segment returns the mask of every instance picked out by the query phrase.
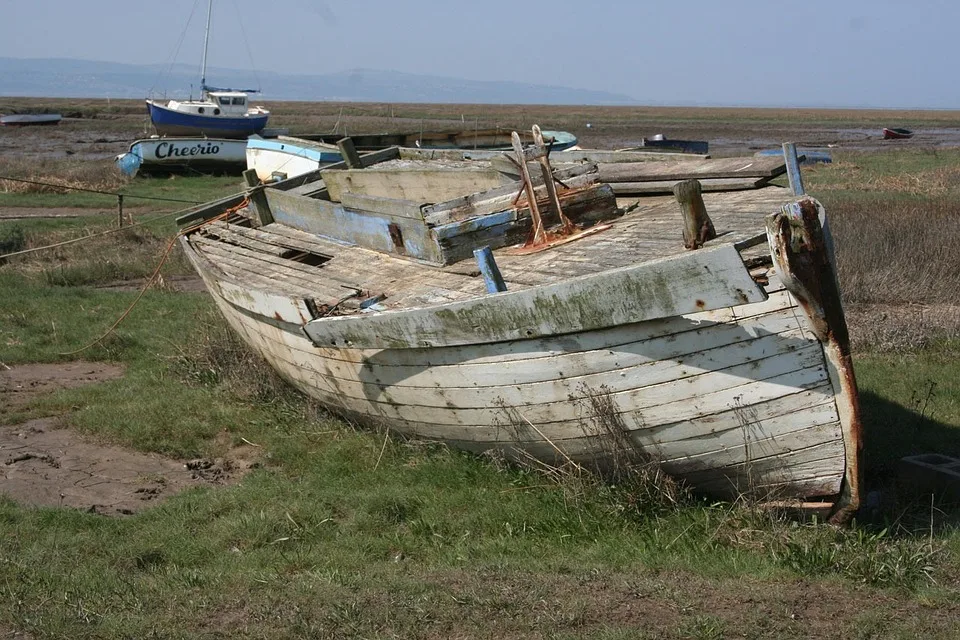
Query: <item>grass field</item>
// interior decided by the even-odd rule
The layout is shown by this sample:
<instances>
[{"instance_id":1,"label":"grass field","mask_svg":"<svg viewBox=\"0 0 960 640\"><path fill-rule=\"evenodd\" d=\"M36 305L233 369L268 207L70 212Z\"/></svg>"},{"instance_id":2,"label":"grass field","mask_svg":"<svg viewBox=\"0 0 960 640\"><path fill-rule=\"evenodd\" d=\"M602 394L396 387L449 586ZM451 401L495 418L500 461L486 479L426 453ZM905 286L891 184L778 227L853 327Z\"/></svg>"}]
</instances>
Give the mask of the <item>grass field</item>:
<instances>
[{"instance_id":1,"label":"grass field","mask_svg":"<svg viewBox=\"0 0 960 640\"><path fill-rule=\"evenodd\" d=\"M838 153L834 164L805 170L808 191L824 201L836 234L841 283L854 331L856 368L865 416L865 472L871 503L852 527L842 530L757 509L755 505L704 502L647 468L609 484L586 474L524 468L356 428L328 415L286 387L224 327L205 294L150 290L116 333L80 355L63 355L95 340L128 307L137 292L98 287L150 275L176 230L159 205L141 218L150 224L0 264L0 362L6 365L86 359L123 363L127 373L117 380L43 395L22 406L0 408L2 425L53 414L89 438L182 459L222 456L230 447L255 446L260 465L236 485L189 491L135 515L117 519L67 509L23 507L0 497L0 636L18 631L35 638L84 637L277 637L804 638L954 638L960 616L960 535L956 510L902 495L895 482L896 461L905 454L933 451L960 456L960 338L956 184L960 152L924 150L888 153ZM115 214L79 218L0 221L0 254L87 235L116 225ZM175 197L208 199L234 188L229 181L182 179L112 186ZM403 110L407 117L460 118L456 108L354 104L355 110ZM0 197L49 198L44 205L0 202L0 206L92 207L73 195L24 192ZM677 120L736 119L738 114L692 110L649 110ZM191 270L176 252L161 270L168 281ZM748 128L765 117L804 120L806 113L742 115ZM863 121L880 115L828 112L810 118ZM585 117L576 109L552 109L554 122ZM336 105L314 105L326 117L337 118ZM540 118L543 114L524 108L510 118ZM919 114L942 125L951 114Z\"/></svg>"}]
</instances>

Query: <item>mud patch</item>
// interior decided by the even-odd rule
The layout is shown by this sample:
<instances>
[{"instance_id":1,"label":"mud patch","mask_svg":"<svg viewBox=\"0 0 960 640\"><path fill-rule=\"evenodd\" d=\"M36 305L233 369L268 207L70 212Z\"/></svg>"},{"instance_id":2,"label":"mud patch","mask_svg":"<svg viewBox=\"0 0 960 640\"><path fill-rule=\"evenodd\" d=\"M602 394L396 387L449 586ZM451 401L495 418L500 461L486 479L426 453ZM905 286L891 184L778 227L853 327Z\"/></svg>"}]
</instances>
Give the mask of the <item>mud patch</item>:
<instances>
[{"instance_id":1,"label":"mud patch","mask_svg":"<svg viewBox=\"0 0 960 640\"><path fill-rule=\"evenodd\" d=\"M41 418L16 426L0 427L0 492L23 504L75 508L105 515L130 515L176 493L192 487L229 484L239 478L251 467L253 463L226 459L179 462L152 455L137 453L115 446L106 446L88 441L70 430L61 427L57 418Z\"/></svg>"},{"instance_id":2,"label":"mud patch","mask_svg":"<svg viewBox=\"0 0 960 640\"><path fill-rule=\"evenodd\" d=\"M5 413L4 409L15 409L23 406L39 395L62 389L72 388L118 378L123 375L125 368L121 365L108 363L79 361L67 363L41 364L28 364L11 367L0 366L0 420Z\"/></svg>"},{"instance_id":3,"label":"mud patch","mask_svg":"<svg viewBox=\"0 0 960 640\"><path fill-rule=\"evenodd\" d=\"M135 513L183 490L200 486L226 485L235 482L256 465L259 451L256 447L230 447L225 439L218 443L229 452L223 458L195 460L184 462L136 452L117 446L103 445L63 427L62 418L45 417L17 425L0 426L0 493L22 504L74 508L106 515L127 515ZM0 370L0 423L5 412L24 406L37 395L121 377L125 367L110 363L74 362L58 364L28 364Z\"/></svg>"}]
</instances>

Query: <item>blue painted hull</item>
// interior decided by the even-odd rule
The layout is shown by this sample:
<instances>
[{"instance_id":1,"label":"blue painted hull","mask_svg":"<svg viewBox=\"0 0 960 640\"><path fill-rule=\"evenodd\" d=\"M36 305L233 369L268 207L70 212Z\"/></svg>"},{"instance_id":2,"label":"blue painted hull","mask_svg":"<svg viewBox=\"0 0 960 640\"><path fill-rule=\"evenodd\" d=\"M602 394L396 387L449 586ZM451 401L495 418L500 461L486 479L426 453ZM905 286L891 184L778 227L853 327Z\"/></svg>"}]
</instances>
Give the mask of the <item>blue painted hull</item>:
<instances>
[{"instance_id":1,"label":"blue painted hull","mask_svg":"<svg viewBox=\"0 0 960 640\"><path fill-rule=\"evenodd\" d=\"M238 117L208 116L183 113L164 107L148 101L147 105L151 120L158 134L162 136L202 136L240 139L259 132L266 126L269 114Z\"/></svg>"}]
</instances>

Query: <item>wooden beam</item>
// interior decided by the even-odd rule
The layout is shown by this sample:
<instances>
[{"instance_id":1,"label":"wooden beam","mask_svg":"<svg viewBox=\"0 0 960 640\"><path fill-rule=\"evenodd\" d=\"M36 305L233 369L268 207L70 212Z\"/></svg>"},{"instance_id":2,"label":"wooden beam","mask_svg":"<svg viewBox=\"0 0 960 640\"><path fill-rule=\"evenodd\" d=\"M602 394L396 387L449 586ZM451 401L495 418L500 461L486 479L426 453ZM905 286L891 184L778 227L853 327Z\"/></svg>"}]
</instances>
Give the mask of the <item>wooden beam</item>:
<instances>
[{"instance_id":1,"label":"wooden beam","mask_svg":"<svg viewBox=\"0 0 960 640\"><path fill-rule=\"evenodd\" d=\"M684 246L688 249L698 249L707 241L717 237L713 224L707 212L701 193L700 183L696 180L688 180L679 183L673 187L673 193L680 206L683 219L683 234Z\"/></svg>"},{"instance_id":2,"label":"wooden beam","mask_svg":"<svg viewBox=\"0 0 960 640\"><path fill-rule=\"evenodd\" d=\"M349 317L324 318L309 323L303 328L310 339L320 347L397 349L452 346L527 339L587 331L763 301L768 296L751 278L735 246L724 245L567 280L555 284L502 293L494 301L486 297L421 309L382 312L361 318Z\"/></svg>"},{"instance_id":3,"label":"wooden beam","mask_svg":"<svg viewBox=\"0 0 960 640\"><path fill-rule=\"evenodd\" d=\"M345 137L337 142L337 146L344 161L349 169L363 169L363 164L361 158L357 152L352 139L348 137Z\"/></svg>"},{"instance_id":4,"label":"wooden beam","mask_svg":"<svg viewBox=\"0 0 960 640\"><path fill-rule=\"evenodd\" d=\"M496 293L506 291L507 287L497 265L491 249L488 245L474 250L473 253L485 282L488 293Z\"/></svg>"},{"instance_id":5,"label":"wooden beam","mask_svg":"<svg viewBox=\"0 0 960 640\"><path fill-rule=\"evenodd\" d=\"M799 196L805 195L805 191L800 167L800 163L795 144L791 142L783 143L783 153L790 187L794 195Z\"/></svg>"}]
</instances>

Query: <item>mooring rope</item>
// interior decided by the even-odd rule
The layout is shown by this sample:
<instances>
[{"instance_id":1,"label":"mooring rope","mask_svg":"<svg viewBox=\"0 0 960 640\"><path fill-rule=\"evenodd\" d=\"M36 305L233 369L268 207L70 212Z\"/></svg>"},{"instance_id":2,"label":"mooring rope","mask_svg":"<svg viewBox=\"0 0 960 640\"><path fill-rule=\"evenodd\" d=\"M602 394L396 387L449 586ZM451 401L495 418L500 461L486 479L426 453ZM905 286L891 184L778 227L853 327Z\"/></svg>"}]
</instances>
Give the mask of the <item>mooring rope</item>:
<instances>
[{"instance_id":1,"label":"mooring rope","mask_svg":"<svg viewBox=\"0 0 960 640\"><path fill-rule=\"evenodd\" d=\"M142 221L92 234L48 245L40 246L0 255L0 263L5 259L38 252L92 239L103 236L126 231L130 229L138 227L171 217L183 214L194 208L190 207L164 214L160 214L147 220Z\"/></svg>"},{"instance_id":2,"label":"mooring rope","mask_svg":"<svg viewBox=\"0 0 960 640\"><path fill-rule=\"evenodd\" d=\"M245 197L242 202L218 215L181 230L170 240L156 268L133 301L123 313L106 332L88 344L74 351L58 353L62 356L74 355L84 351L100 343L116 330L116 329L129 315L158 277L173 248L180 237L193 232L204 226L227 218L232 214L247 206L249 202Z\"/></svg>"}]
</instances>

